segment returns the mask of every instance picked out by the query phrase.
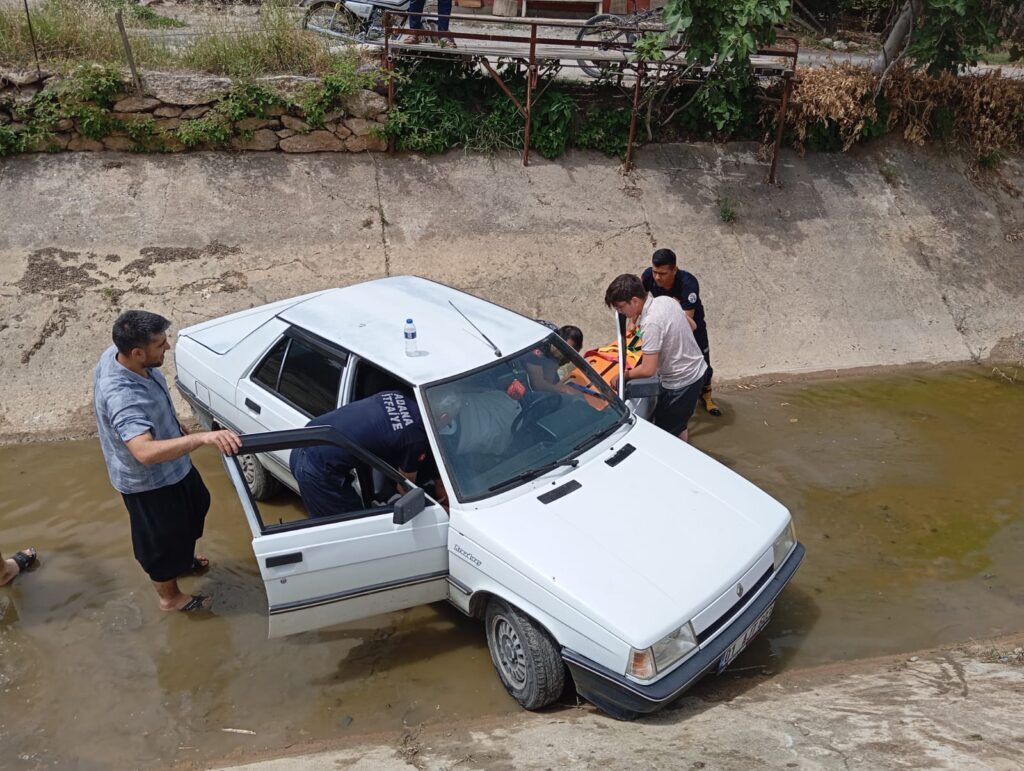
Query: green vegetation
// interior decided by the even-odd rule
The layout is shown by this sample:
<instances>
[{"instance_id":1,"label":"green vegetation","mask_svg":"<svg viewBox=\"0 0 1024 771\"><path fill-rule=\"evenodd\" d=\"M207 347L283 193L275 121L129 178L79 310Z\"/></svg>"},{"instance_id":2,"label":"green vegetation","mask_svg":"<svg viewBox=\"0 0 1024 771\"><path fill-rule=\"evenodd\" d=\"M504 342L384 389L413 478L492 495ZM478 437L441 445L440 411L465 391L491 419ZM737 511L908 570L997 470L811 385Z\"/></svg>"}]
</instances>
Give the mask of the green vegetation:
<instances>
[{"instance_id":1,"label":"green vegetation","mask_svg":"<svg viewBox=\"0 0 1024 771\"><path fill-rule=\"evenodd\" d=\"M186 26L183 22L157 14L151 7L140 5L132 0L97 0L99 5L113 9L114 11L121 10L126 20L136 20L140 26L153 29L172 28L178 28Z\"/></svg>"},{"instance_id":2,"label":"green vegetation","mask_svg":"<svg viewBox=\"0 0 1024 771\"><path fill-rule=\"evenodd\" d=\"M268 109L275 105L283 104L283 100L275 93L261 86L246 82L239 82L203 116L183 122L174 133L175 138L187 147L205 146L218 147L228 142L233 133L233 123L251 117L266 117Z\"/></svg>"},{"instance_id":3,"label":"green vegetation","mask_svg":"<svg viewBox=\"0 0 1024 771\"><path fill-rule=\"evenodd\" d=\"M890 163L884 163L879 167L879 171L884 180L891 186L897 185L900 177L898 168L894 165Z\"/></svg>"},{"instance_id":4,"label":"green vegetation","mask_svg":"<svg viewBox=\"0 0 1024 771\"><path fill-rule=\"evenodd\" d=\"M724 194L719 197L717 202L721 221L727 224L731 224L735 222L737 217L736 204L735 200L730 194Z\"/></svg>"},{"instance_id":5,"label":"green vegetation","mask_svg":"<svg viewBox=\"0 0 1024 771\"><path fill-rule=\"evenodd\" d=\"M0 154L57 148L58 133L74 129L90 140L125 135L135 151L225 146L235 135L234 123L248 117L266 117L271 107L289 110L317 129L357 90L376 86L381 73L361 66L357 54L331 54L331 41L298 29L296 10L288 0L267 0L251 29L217 29L173 50L139 28L166 26L167 20L133 0L41 0L31 8L45 65L69 77L54 81L27 104L6 106L17 125L0 125ZM990 76L954 77L948 70L989 50L1007 51L1010 58L1021 54L1014 46L1022 31L1006 14L1007 0L912 0L919 12L911 46L919 62L938 75L899 62L882 76L860 67L802 68L783 138L800 149L838 152L893 131L912 143L935 139L968 153L976 170L997 166L1008 153L1024 149L1024 83ZM752 78L748 59L758 45L773 41L775 25L786 18L790 0L669 0L663 13L669 34L686 44L686 59L711 74L702 82L653 81L643 92L638 141L717 140L769 140L774 136L775 108L763 98L780 92L762 92ZM434 154L458 147L477 152L523 149L525 118L489 76L462 61L422 61L403 65L396 77L397 105L383 130L400 149ZM546 71L535 88L530 147L549 159L561 156L570 146L620 157L625 156L630 120L627 97L613 76L589 82L554 81ZM112 14L123 9L140 67L187 68L231 75L236 79L231 91L205 114L167 130L163 120L114 118L112 104L123 91L123 50ZM28 65L33 56L23 12L17 4L0 5L0 64ZM319 75L321 80L290 103L254 83L255 76L280 72ZM905 6L902 0L840 0L842 15L873 19ZM524 73L506 64L499 74L521 105L526 100ZM661 59L663 36L648 34L639 47L650 60Z\"/></svg>"},{"instance_id":6,"label":"green vegetation","mask_svg":"<svg viewBox=\"0 0 1024 771\"><path fill-rule=\"evenodd\" d=\"M125 55L114 13L121 8L136 63L142 69L186 69L246 78L267 74L323 75L332 71L338 56L330 52L331 40L300 30L293 5L287 0L270 0L263 4L252 28L239 31L237 22L217 22L194 37L174 38L179 44L173 48L160 35L146 34L145 29L177 27L182 25L130 0L43 0L31 6L32 22L42 62L48 69L69 70L84 62L124 64ZM26 66L34 63L34 54L24 10L20 3L0 4L0 65Z\"/></svg>"},{"instance_id":7,"label":"green vegetation","mask_svg":"<svg viewBox=\"0 0 1024 771\"><path fill-rule=\"evenodd\" d=\"M489 77L462 65L445 62L423 62L399 73L396 106L391 112L384 131L395 138L397 149L436 154L459 146L470 151L487 152L522 149L525 119L512 102ZM610 97L609 87L574 84L571 94L569 84L542 79L534 94L530 147L548 159L560 156L571 146L599 150L610 155L624 155L628 136L629 110L604 108ZM510 66L499 73L520 104L525 103L526 85L523 75ZM581 106L591 101L584 118Z\"/></svg>"},{"instance_id":8,"label":"green vegetation","mask_svg":"<svg viewBox=\"0 0 1024 771\"><path fill-rule=\"evenodd\" d=\"M914 0L915 23L906 45L906 57L920 66L925 67L930 75L937 76L942 72L958 72L962 67L976 65L986 51L997 49L1006 44L1009 48L1007 60L1020 60L1024 51L1024 12L1020 0Z\"/></svg>"},{"instance_id":9,"label":"green vegetation","mask_svg":"<svg viewBox=\"0 0 1024 771\"><path fill-rule=\"evenodd\" d=\"M112 110L117 99L123 97L126 88L120 69L112 65L80 66L62 80L53 80L27 104L7 107L18 124L17 130L10 125L0 124L0 156L28 151L60 149L53 135L62 121L74 126L81 135L89 139L100 140L113 135L127 136L131 152L164 152L177 147L223 147L234 136L236 123L247 118L266 118L273 107L300 112L307 105L314 111L311 120L322 122L325 112L341 108L343 100L357 89L373 85L376 79L375 73L360 73L352 56L338 60L334 69L322 84L307 88L299 104L289 102L267 88L249 81L239 81L201 117L182 121L175 129L164 129L153 116L145 114L118 117Z\"/></svg>"},{"instance_id":10,"label":"green vegetation","mask_svg":"<svg viewBox=\"0 0 1024 771\"><path fill-rule=\"evenodd\" d=\"M305 90L299 102L307 123L314 127L323 127L325 115L340 106L346 97L359 90L373 88L378 80L378 73L374 70L360 70L358 57L353 54L334 59L331 69L323 77L320 84Z\"/></svg>"},{"instance_id":11,"label":"green vegetation","mask_svg":"<svg viewBox=\"0 0 1024 771\"><path fill-rule=\"evenodd\" d=\"M186 68L244 78L273 73L289 73L323 75L333 69L337 57L330 52L328 39L308 33L298 27L292 4L282 0L275 0L261 5L257 25L250 30L225 29L200 36L189 45L180 56L180 64Z\"/></svg>"},{"instance_id":12,"label":"green vegetation","mask_svg":"<svg viewBox=\"0 0 1024 771\"><path fill-rule=\"evenodd\" d=\"M106 0L43 0L37 4L30 5L32 24L41 59L48 68L71 69L83 62L120 63L124 61L123 45L114 17L119 3ZM19 3L0 4L0 65L24 65L35 62L32 42L23 6ZM154 25L132 14L126 14L125 19L136 60L140 66L153 67L169 66L176 58L164 45L144 35L134 34L135 29Z\"/></svg>"},{"instance_id":13,"label":"green vegetation","mask_svg":"<svg viewBox=\"0 0 1024 771\"><path fill-rule=\"evenodd\" d=\"M624 159L627 149L629 129L631 115L630 110L625 108L605 109L592 109L586 116L580 128L576 133L574 140L576 147L595 150Z\"/></svg>"}]
</instances>

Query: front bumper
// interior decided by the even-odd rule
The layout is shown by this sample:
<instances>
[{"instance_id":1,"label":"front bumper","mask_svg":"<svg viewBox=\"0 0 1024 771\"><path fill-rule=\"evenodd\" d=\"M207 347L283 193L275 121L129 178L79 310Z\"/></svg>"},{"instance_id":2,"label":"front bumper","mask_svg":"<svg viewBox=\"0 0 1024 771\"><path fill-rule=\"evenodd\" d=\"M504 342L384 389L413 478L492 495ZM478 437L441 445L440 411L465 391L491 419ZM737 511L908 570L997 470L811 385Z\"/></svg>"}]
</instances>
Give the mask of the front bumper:
<instances>
[{"instance_id":1,"label":"front bumper","mask_svg":"<svg viewBox=\"0 0 1024 771\"><path fill-rule=\"evenodd\" d=\"M563 658L573 676L578 694L612 716L625 719L656 711L672 702L710 670L714 669L724 653L776 599L791 579L802 561L805 553L803 544L797 543L792 553L752 603L716 637L677 668L653 683L641 684L590 660L566 647L562 651Z\"/></svg>"}]
</instances>

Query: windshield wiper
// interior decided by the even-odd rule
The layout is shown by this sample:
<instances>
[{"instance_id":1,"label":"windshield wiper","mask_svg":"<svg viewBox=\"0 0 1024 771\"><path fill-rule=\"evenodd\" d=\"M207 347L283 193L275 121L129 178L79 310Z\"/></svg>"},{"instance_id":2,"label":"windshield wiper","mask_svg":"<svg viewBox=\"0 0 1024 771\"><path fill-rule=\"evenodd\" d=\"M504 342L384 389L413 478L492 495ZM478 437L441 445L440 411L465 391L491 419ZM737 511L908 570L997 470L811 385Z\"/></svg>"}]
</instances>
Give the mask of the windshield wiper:
<instances>
[{"instance_id":1,"label":"windshield wiper","mask_svg":"<svg viewBox=\"0 0 1024 771\"><path fill-rule=\"evenodd\" d=\"M491 492L508 487L522 481L528 481L534 479L562 466L570 466L574 468L579 465L579 460L570 456L575 453L575 449L569 455L535 468L520 473L500 483L493 485L487 489L487 492Z\"/></svg>"}]
</instances>

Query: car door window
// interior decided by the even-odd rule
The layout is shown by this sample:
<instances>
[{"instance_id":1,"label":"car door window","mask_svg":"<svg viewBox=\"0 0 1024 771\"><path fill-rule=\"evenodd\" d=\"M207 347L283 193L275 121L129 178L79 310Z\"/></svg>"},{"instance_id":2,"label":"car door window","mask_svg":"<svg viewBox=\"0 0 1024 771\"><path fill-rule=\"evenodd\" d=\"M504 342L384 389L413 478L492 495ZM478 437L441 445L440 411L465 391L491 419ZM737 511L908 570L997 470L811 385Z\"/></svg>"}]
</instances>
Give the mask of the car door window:
<instances>
[{"instance_id":1,"label":"car door window","mask_svg":"<svg viewBox=\"0 0 1024 771\"><path fill-rule=\"evenodd\" d=\"M286 337L280 340L253 372L252 379L273 391L277 392L280 379L281 369L288 346L291 339Z\"/></svg>"},{"instance_id":2,"label":"car door window","mask_svg":"<svg viewBox=\"0 0 1024 771\"><path fill-rule=\"evenodd\" d=\"M270 500L263 500L258 505L247 487L246 492L261 534L276 533L339 522L383 516L389 521L394 511L394 502L406 489L399 489L394 470L389 474L387 470L369 462L359 461L354 469L344 477L325 475L306 493L323 496L325 490L329 496L337 488L349 486L361 501L357 507L347 511L340 509L335 513L312 518L301 496L289 489L281 490ZM429 505L436 505L436 464L428 457L417 475L417 485L423 487L429 498ZM238 472L244 476L244 463L259 463L269 467L268 452L253 452L241 458L231 457L228 462L238 467Z\"/></svg>"},{"instance_id":3,"label":"car door window","mask_svg":"<svg viewBox=\"0 0 1024 771\"><path fill-rule=\"evenodd\" d=\"M274 346L253 372L252 379L280 396L295 407L311 417L324 414L336 407L344 366L340 359L297 337L287 336Z\"/></svg>"}]
</instances>

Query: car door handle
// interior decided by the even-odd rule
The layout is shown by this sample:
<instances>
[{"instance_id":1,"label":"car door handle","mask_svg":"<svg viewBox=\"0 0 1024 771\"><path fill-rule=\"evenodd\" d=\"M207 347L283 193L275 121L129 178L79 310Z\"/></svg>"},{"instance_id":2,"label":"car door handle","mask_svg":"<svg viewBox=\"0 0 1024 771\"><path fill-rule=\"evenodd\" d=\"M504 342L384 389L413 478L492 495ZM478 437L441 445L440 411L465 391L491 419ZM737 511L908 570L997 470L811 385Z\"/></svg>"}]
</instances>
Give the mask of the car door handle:
<instances>
[{"instance_id":1,"label":"car door handle","mask_svg":"<svg viewBox=\"0 0 1024 771\"><path fill-rule=\"evenodd\" d=\"M245 406L257 414L261 414L261 406L255 402L248 398L244 399Z\"/></svg>"},{"instance_id":2,"label":"car door handle","mask_svg":"<svg viewBox=\"0 0 1024 771\"><path fill-rule=\"evenodd\" d=\"M272 556L266 558L266 567L271 568L291 564L298 563L303 560L303 556L301 552Z\"/></svg>"}]
</instances>

